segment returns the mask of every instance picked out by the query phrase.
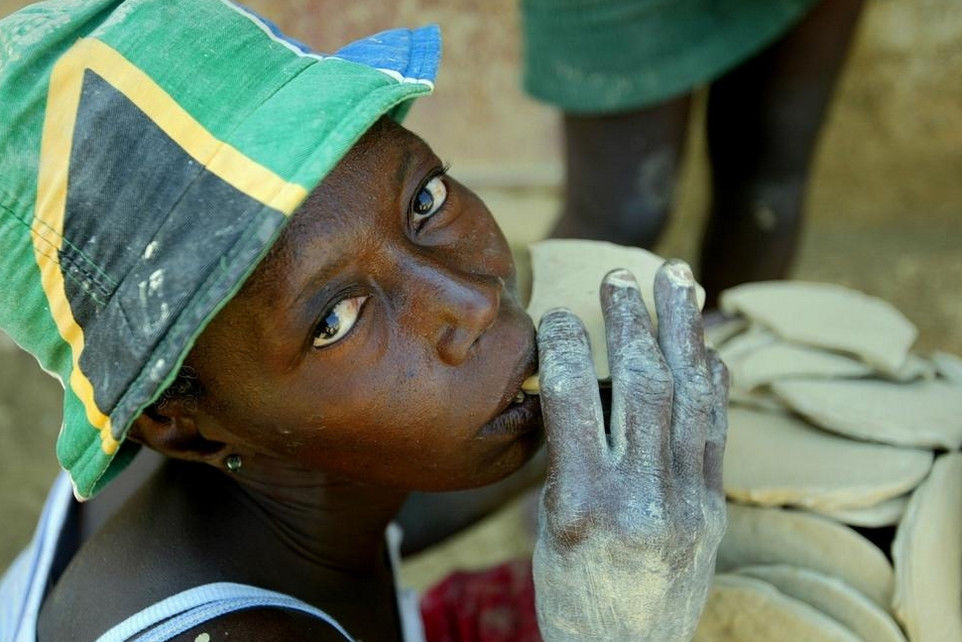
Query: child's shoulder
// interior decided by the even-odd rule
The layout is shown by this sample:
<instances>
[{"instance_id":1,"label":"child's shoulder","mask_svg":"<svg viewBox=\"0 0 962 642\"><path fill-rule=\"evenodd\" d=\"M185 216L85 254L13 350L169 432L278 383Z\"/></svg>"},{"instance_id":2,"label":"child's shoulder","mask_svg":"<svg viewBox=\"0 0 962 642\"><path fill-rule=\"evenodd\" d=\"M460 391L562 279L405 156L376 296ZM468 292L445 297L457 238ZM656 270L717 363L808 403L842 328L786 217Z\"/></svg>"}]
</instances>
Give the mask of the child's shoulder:
<instances>
[{"instance_id":1,"label":"child's shoulder","mask_svg":"<svg viewBox=\"0 0 962 642\"><path fill-rule=\"evenodd\" d=\"M227 580L222 571L230 566L222 546L212 545L212 541L225 540L204 518L204 504L190 499L191 493L177 488L180 481L161 466L149 466L142 475L115 480L120 482L90 502L75 507L75 518L62 534L57 567L63 568L62 573L51 575L52 585L43 603L38 620L38 640L95 640L105 631L134 614L182 591L208 583ZM203 495L194 492L193 499Z\"/></svg>"},{"instance_id":2,"label":"child's shoulder","mask_svg":"<svg viewBox=\"0 0 962 642\"><path fill-rule=\"evenodd\" d=\"M45 599L38 618L38 640L94 640L111 627L140 611L199 582L204 584L205 569L192 568L191 555L183 556L184 541L165 527L151 529L149 522L128 513L119 513L73 551L66 545L61 554L73 554L68 560L61 560L65 570L54 581ZM80 522L85 518L81 505ZM75 535L67 532L65 540Z\"/></svg>"},{"instance_id":3,"label":"child's shoulder","mask_svg":"<svg viewBox=\"0 0 962 642\"><path fill-rule=\"evenodd\" d=\"M265 599L266 591L236 582L248 579L236 576L237 566L232 546L219 547L215 542L223 540L223 533L212 532L200 538L194 529L184 527L187 522L197 523L197 516L177 515L183 507L152 503L150 489L133 496L120 512L110 519L77 550L45 599L38 621L37 642L68 640L94 640L135 614L141 623L130 634L141 633L154 624L143 612L177 595L176 604L165 610L166 615L155 620L170 624L180 616L203 604L210 606L216 601L224 614L191 627L168 639L194 642L207 632L209 639L223 639L233 634L241 639L308 639L322 642L346 639L331 619L304 603L300 607L290 605L293 599ZM240 601L256 607L232 611Z\"/></svg>"}]
</instances>

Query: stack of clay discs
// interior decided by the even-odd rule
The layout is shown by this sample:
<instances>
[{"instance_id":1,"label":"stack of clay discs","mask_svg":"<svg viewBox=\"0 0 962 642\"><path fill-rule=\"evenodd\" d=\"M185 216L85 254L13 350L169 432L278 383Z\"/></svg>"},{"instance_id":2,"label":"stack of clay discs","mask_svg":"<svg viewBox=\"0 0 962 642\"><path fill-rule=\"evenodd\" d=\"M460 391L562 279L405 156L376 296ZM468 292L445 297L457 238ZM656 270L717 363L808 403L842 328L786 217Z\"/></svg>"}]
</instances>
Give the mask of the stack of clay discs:
<instances>
[{"instance_id":1,"label":"stack of clay discs","mask_svg":"<svg viewBox=\"0 0 962 642\"><path fill-rule=\"evenodd\" d=\"M962 359L942 352L927 357L911 352L917 330L898 310L878 299L835 285L797 282L768 282L739 286L723 293L720 306L730 319L709 329L706 338L728 363L732 380L724 483L729 500L729 526L717 557L718 574L695 640L703 641L808 640L847 640L933 642L962 641L962 453Z\"/></svg>"}]
</instances>

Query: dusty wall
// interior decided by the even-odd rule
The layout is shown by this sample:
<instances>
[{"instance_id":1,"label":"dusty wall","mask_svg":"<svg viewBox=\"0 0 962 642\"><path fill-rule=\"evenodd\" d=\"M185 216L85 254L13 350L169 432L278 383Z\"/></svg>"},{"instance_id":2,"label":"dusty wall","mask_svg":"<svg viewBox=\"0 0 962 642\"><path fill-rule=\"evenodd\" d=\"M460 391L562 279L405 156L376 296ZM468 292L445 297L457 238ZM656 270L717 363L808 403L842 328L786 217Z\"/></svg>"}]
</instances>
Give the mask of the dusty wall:
<instances>
[{"instance_id":1,"label":"dusty wall","mask_svg":"<svg viewBox=\"0 0 962 642\"><path fill-rule=\"evenodd\" d=\"M813 219L826 222L912 219L918 221L954 218L962 212L962 2L957 0L867 0L854 48L823 135L810 193L809 209ZM285 31L325 51L357 37L393 26L439 22L445 35L444 58L436 95L418 104L409 121L454 167L454 173L479 182L517 180L523 183L556 183L559 177L557 127L553 111L528 99L520 89L520 50L517 0L350 0L248 0L249 6L277 21ZM26 3L21 0L0 0L0 15ZM696 154L692 162L701 163L704 159Z\"/></svg>"},{"instance_id":2,"label":"dusty wall","mask_svg":"<svg viewBox=\"0 0 962 642\"><path fill-rule=\"evenodd\" d=\"M891 219L941 219L962 215L962 4L956 0L868 0L844 76L823 134L810 193L810 215L823 221ZM410 124L463 174L480 182L516 174L524 181L559 180L557 122L552 110L529 99L520 90L520 53L517 0L463 0L459 1L405 0L389 4L379 0L355 0L347 4L336 0L250 0L251 7L275 18L289 32L321 48L332 49L342 42L391 26L439 22L445 35L444 60L436 94L413 110Z\"/></svg>"}]
</instances>

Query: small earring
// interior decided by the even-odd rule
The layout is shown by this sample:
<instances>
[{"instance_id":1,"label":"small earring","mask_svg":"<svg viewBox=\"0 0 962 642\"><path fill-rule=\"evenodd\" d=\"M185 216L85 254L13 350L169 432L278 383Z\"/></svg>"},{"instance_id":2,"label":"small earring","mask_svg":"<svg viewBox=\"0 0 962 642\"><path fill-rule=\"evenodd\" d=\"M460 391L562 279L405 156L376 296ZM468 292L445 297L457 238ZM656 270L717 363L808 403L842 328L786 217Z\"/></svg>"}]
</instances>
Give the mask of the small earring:
<instances>
[{"instance_id":1,"label":"small earring","mask_svg":"<svg viewBox=\"0 0 962 642\"><path fill-rule=\"evenodd\" d=\"M240 455L235 453L236 454L231 454L226 457L224 462L225 466L228 471L233 473L238 471L242 466L242 459Z\"/></svg>"}]
</instances>

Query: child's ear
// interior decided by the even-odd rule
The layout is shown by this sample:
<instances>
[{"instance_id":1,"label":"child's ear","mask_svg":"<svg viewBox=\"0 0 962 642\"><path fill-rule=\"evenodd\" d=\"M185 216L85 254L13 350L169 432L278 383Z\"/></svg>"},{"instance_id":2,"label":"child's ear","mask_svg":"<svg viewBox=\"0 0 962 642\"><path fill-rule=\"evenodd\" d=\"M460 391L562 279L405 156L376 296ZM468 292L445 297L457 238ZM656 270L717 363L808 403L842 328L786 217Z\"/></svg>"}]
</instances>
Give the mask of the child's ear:
<instances>
[{"instance_id":1,"label":"child's ear","mask_svg":"<svg viewBox=\"0 0 962 642\"><path fill-rule=\"evenodd\" d=\"M206 439L198 428L198 417L195 409L196 403L189 403L176 399L167 399L162 404L149 406L134 421L127 437L166 456L183 460L205 462L218 462L232 451L227 443Z\"/></svg>"}]
</instances>

